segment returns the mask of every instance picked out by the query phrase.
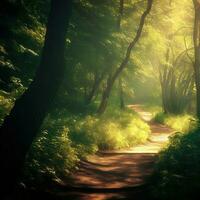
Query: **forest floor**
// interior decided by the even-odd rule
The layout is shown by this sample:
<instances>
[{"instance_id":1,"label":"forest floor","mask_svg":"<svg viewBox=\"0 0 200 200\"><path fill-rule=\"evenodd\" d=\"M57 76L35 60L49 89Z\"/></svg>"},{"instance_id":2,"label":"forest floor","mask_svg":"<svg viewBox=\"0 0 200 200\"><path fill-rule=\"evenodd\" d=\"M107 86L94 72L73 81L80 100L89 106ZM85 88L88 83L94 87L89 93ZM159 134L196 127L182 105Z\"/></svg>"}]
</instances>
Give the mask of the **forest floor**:
<instances>
[{"instance_id":1,"label":"forest floor","mask_svg":"<svg viewBox=\"0 0 200 200\"><path fill-rule=\"evenodd\" d=\"M88 200L123 199L141 199L146 195L144 191L146 182L147 182L148 178L153 172L153 168L157 154L161 149L167 142L169 136L175 131L170 128L164 125L159 124L151 121L152 117L152 114L144 111L141 105L130 105L129 107L139 114L142 119L150 126L152 132L148 140L145 144L138 145L130 149L121 150L113 151L102 151L93 156L90 156L87 160L80 163L79 170L72 174L67 182L71 184L66 186L73 189L67 194L73 199ZM63 189L63 196L66 194Z\"/></svg>"},{"instance_id":2,"label":"forest floor","mask_svg":"<svg viewBox=\"0 0 200 200\"><path fill-rule=\"evenodd\" d=\"M50 199L91 200L131 199L133 200L145 199L146 200L150 199L148 196L149 187L148 186L148 177L152 174L157 154L160 150L167 142L169 136L175 131L168 127L151 121L152 117L151 113L144 111L141 105L130 105L129 107L139 114L142 119L150 126L152 132L147 142L129 149L113 151L105 151L99 152L95 155L91 156L85 161L80 162L79 170L72 174L66 182L71 184L63 184L63 186L59 185L56 192L58 196L54 199L52 195Z\"/></svg>"}]
</instances>

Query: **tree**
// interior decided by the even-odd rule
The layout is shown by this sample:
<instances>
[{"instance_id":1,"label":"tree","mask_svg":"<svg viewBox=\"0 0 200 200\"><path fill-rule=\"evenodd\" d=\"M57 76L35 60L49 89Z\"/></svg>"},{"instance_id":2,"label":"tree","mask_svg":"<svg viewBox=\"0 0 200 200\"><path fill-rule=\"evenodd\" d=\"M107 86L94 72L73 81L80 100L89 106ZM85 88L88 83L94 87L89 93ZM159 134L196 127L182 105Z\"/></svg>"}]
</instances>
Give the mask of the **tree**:
<instances>
[{"instance_id":1,"label":"tree","mask_svg":"<svg viewBox=\"0 0 200 200\"><path fill-rule=\"evenodd\" d=\"M193 35L194 49L194 54L195 58L194 65L195 78L196 92L196 102L197 116L200 120L200 1L198 0L193 0L194 8L195 12L194 25Z\"/></svg>"},{"instance_id":2,"label":"tree","mask_svg":"<svg viewBox=\"0 0 200 200\"><path fill-rule=\"evenodd\" d=\"M16 101L14 106L10 113L10 115L6 117L3 124L0 129L0 135L1 139L0 144L0 154L1 158L0 173L1 180L3 184L1 188L1 193L5 196L13 190L16 184L25 160L26 155L42 123L55 96L62 79L64 72L64 55L66 43L66 37L67 27L70 15L72 1L60 0L61 1L51 0L51 8L48 20L47 28L41 61L33 81L25 93Z\"/></svg>"},{"instance_id":3,"label":"tree","mask_svg":"<svg viewBox=\"0 0 200 200\"><path fill-rule=\"evenodd\" d=\"M194 74L190 72L192 71L187 69L188 68L186 63L188 58L186 55L187 55L188 49L185 50L180 53L175 57L171 56L173 58L170 58L170 53L172 54L170 50L170 48L168 48L166 55L166 63L162 65L163 66L159 68L159 76L161 88L162 105L164 113L180 114L184 112L188 107L191 102L192 97L192 93L194 82L193 75Z\"/></svg>"},{"instance_id":4,"label":"tree","mask_svg":"<svg viewBox=\"0 0 200 200\"><path fill-rule=\"evenodd\" d=\"M124 100L123 89L122 82L122 78L120 77L118 81L119 85L118 84L119 88L119 92L120 104L120 108L123 109L124 109L125 105ZM124 0L120 0L119 10L118 21L118 25L117 25L120 32L121 26L121 19L123 15L124 9Z\"/></svg>"},{"instance_id":5,"label":"tree","mask_svg":"<svg viewBox=\"0 0 200 200\"><path fill-rule=\"evenodd\" d=\"M153 2L153 0L148 0L147 7L141 17L139 26L136 34L134 38L127 48L125 57L118 68L115 71L111 76L109 76L105 90L103 91L102 98L100 105L97 112L100 114L101 114L105 111L108 101L111 91L115 81L126 67L129 61L132 49L133 49L139 40L142 33L143 28L147 15L150 13Z\"/></svg>"}]
</instances>

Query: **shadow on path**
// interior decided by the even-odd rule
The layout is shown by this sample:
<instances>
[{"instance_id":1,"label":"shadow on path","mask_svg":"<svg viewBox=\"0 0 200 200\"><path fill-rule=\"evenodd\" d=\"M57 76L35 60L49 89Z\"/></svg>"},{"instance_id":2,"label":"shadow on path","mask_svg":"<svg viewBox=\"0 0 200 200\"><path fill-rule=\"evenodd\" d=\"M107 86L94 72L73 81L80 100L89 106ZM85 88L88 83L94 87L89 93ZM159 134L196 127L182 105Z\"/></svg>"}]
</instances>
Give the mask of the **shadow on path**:
<instances>
[{"instance_id":1,"label":"shadow on path","mask_svg":"<svg viewBox=\"0 0 200 200\"><path fill-rule=\"evenodd\" d=\"M56 186L52 189L56 192L57 196L53 196L52 194L46 193L45 199L51 199L76 200L74 199L83 200L96 200L129 199L134 200L151 199L148 195L149 188L146 181L153 172L153 168L157 154L160 150L167 142L169 136L173 133L172 129L166 126L152 122L151 121L152 117L151 113L143 111L142 106L140 105L130 105L129 107L139 114L144 121L149 124L152 132L148 140L145 144L135 146L135 147L126 150L112 151L106 151L100 152L96 155L89 157L87 161L81 161L79 170L72 174L66 182L71 184L65 184ZM35 193L31 196L34 197Z\"/></svg>"}]
</instances>

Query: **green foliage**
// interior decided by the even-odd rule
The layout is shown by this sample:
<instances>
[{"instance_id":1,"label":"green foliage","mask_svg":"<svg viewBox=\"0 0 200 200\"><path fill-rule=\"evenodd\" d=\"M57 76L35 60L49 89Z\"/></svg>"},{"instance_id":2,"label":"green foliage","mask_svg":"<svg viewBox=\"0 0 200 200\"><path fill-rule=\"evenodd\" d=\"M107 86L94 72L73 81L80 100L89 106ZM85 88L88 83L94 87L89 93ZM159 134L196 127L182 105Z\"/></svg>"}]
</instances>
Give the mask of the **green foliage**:
<instances>
[{"instance_id":1,"label":"green foliage","mask_svg":"<svg viewBox=\"0 0 200 200\"><path fill-rule=\"evenodd\" d=\"M16 99L20 96L22 95L26 88L24 87L18 79L13 78L13 91L9 93L6 92L2 90L0 90L0 125L2 124L4 119L10 112L10 111L12 108Z\"/></svg>"},{"instance_id":2,"label":"green foliage","mask_svg":"<svg viewBox=\"0 0 200 200\"><path fill-rule=\"evenodd\" d=\"M3 120L4 119L6 115L8 115L13 105L13 101L12 99L7 97L6 99L6 93L2 91L0 91L1 92L0 95L0 124L2 124Z\"/></svg>"},{"instance_id":3,"label":"green foliage","mask_svg":"<svg viewBox=\"0 0 200 200\"><path fill-rule=\"evenodd\" d=\"M166 115L165 113L161 112L160 112L156 114L153 120L158 123L163 124L165 123Z\"/></svg>"},{"instance_id":4,"label":"green foliage","mask_svg":"<svg viewBox=\"0 0 200 200\"><path fill-rule=\"evenodd\" d=\"M69 123L70 129L70 137L72 141L75 148L77 149L79 156L80 157L84 158L85 157L89 154L93 154L94 153L98 150L97 143L97 132L95 132L95 128L94 128L98 120L98 119L89 115L88 116L76 118L71 120Z\"/></svg>"},{"instance_id":5,"label":"green foliage","mask_svg":"<svg viewBox=\"0 0 200 200\"><path fill-rule=\"evenodd\" d=\"M171 116L167 117L165 121L166 124L176 130L182 132L187 132L192 130L196 128L197 126L197 120L193 117L191 115L185 114L186 115Z\"/></svg>"},{"instance_id":6,"label":"green foliage","mask_svg":"<svg viewBox=\"0 0 200 200\"><path fill-rule=\"evenodd\" d=\"M34 142L27 158L25 170L25 179L36 183L40 183L52 179L61 179L68 175L77 165L78 161L100 150L105 150L127 148L146 141L150 133L150 127L135 114L130 110L119 111L119 88L115 85L112 92L110 104L106 113L101 116L94 115L96 105L110 75L120 64L129 43L135 34L141 14L146 5L146 1L138 1L132 0L124 1L124 11L121 21L121 31L118 30L117 25L119 10L119 1L111 0L107 1L97 0L82 0L74 2L66 44L67 49L65 57L66 63L66 70L63 83L58 96L51 109L51 113L46 119L37 138ZM166 87L166 96L169 96L169 90L173 89L171 93L171 98L166 98L172 109L176 113L175 107L181 106L179 113L187 109L188 105L194 98L193 72L191 60L193 56L193 50L181 55L186 49L192 47L191 33L193 22L192 1L184 0L180 1L176 0L167 2L163 1L155 1L152 10L145 25L141 39L131 56L128 66L121 75L123 94L126 102L153 103L161 104L161 93L159 72L164 74L165 68L168 74L173 67L173 76L166 76L166 83L172 83ZM38 65L45 34L45 26L50 4L49 0L42 1L25 0L21 1L2 1L8 6L0 5L0 125L9 113L15 101L26 90L33 78ZM184 194L191 195L191 191L200 189L199 182L199 152L198 144L200 139L198 131L187 134L180 133L171 138L169 146L160 155L155 175L155 193L161 197L168 199L185 198ZM189 115L185 114L179 116L162 114L160 107L146 106L154 116L155 121L167 125L180 132L191 131L198 125L195 118ZM101 80L93 99L93 104L86 105L85 101L89 95L95 81ZM166 51L170 49L169 57L167 60Z\"/></svg>"},{"instance_id":7,"label":"green foliage","mask_svg":"<svg viewBox=\"0 0 200 200\"><path fill-rule=\"evenodd\" d=\"M156 114L153 120L156 122L163 124L165 124L177 131L182 132L187 132L192 130L196 128L197 126L197 120L192 116L188 114L180 115L169 115L162 112L160 112Z\"/></svg>"},{"instance_id":8,"label":"green foliage","mask_svg":"<svg viewBox=\"0 0 200 200\"><path fill-rule=\"evenodd\" d=\"M37 183L45 183L46 180L53 179L61 179L68 175L70 171L77 167L77 164L80 159L85 159L88 155L96 153L99 150L111 150L132 147L137 144L143 143L147 140L150 133L150 127L135 114L128 110L122 112L118 110L112 113L107 112L105 115L99 117L94 115L73 115L65 110L61 112L54 112L46 118L40 133L34 142L27 158L24 178L26 182Z\"/></svg>"},{"instance_id":9,"label":"green foliage","mask_svg":"<svg viewBox=\"0 0 200 200\"><path fill-rule=\"evenodd\" d=\"M53 129L49 132L48 130L43 130L36 140L33 144L31 149L28 154L24 172L24 178L27 183L28 180L32 184L39 184L37 183L43 184L49 180L63 179L69 172L71 170L75 167L79 159L78 159L76 151L71 145L71 142L68 136L68 130L66 127L62 127L62 129Z\"/></svg>"},{"instance_id":10,"label":"green foliage","mask_svg":"<svg viewBox=\"0 0 200 200\"><path fill-rule=\"evenodd\" d=\"M71 135L72 141L89 146L92 144L95 144L97 149L103 150L114 149L119 149L124 148L131 147L139 143L145 142L149 136L150 130L149 126L144 122L135 114L129 111L125 111L121 112L119 110L112 112L112 114L108 111L105 115L99 117L95 116L88 116L75 122L74 127L70 135ZM94 145L92 149L96 149Z\"/></svg>"},{"instance_id":11,"label":"green foliage","mask_svg":"<svg viewBox=\"0 0 200 200\"><path fill-rule=\"evenodd\" d=\"M170 138L170 142L168 146L160 153L159 157L152 180L152 187L153 195L159 199L168 200L175 199L186 200L191 199L195 199L199 196L200 182L200 150L199 146L200 140L200 134L199 129L195 131L184 134L180 133L176 133L175 135Z\"/></svg>"},{"instance_id":12,"label":"green foliage","mask_svg":"<svg viewBox=\"0 0 200 200\"><path fill-rule=\"evenodd\" d=\"M1 5L3 10L0 9L0 27L2 31L0 35L0 89L9 92L10 98L16 98L15 93L21 87L27 87L31 82L36 70L37 66L39 62L39 57L40 53L43 43L45 31L44 25L36 18L40 15L34 15L34 9L30 7L26 7L27 1L25 0L21 6L20 1L6 1ZM18 96L20 96L23 92L22 90Z\"/></svg>"}]
</instances>

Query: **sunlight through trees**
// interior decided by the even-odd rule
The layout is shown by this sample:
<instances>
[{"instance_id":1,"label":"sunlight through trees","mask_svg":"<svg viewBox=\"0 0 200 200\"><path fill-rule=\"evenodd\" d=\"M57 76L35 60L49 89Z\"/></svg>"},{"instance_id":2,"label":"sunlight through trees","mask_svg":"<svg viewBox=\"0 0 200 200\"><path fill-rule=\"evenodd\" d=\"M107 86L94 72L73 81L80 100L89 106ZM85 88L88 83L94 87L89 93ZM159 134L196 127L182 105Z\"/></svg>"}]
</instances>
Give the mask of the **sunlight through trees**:
<instances>
[{"instance_id":1,"label":"sunlight through trees","mask_svg":"<svg viewBox=\"0 0 200 200\"><path fill-rule=\"evenodd\" d=\"M55 184L69 184L71 175L84 168L83 163L92 155L97 156L96 162L106 156L105 152L109 154L109 160L112 153L121 151L141 153L157 153L165 145L170 135L170 142L159 155L157 161L150 155L133 156L134 167L147 168L141 159L146 158L149 172L153 173L153 164L156 169L150 181L154 187L145 190L151 190L151 198L155 197L163 199L184 199L196 192L200 187L199 171L200 165L199 159L200 153L197 143L199 139L200 99L200 0L194 0L58 0L0 0L0 137L0 154L2 162L0 166L0 176L3 184L0 197L11 199L22 190L22 194L32 188L36 191L41 187L42 191ZM126 173L120 162L116 167ZM140 170L140 177L146 176L144 170ZM189 173L194 162L194 174ZM182 183L191 185L188 191ZM110 185L120 185L118 178L118 182ZM99 151L104 153L98 157ZM179 186L184 192L178 191Z\"/></svg>"}]
</instances>

